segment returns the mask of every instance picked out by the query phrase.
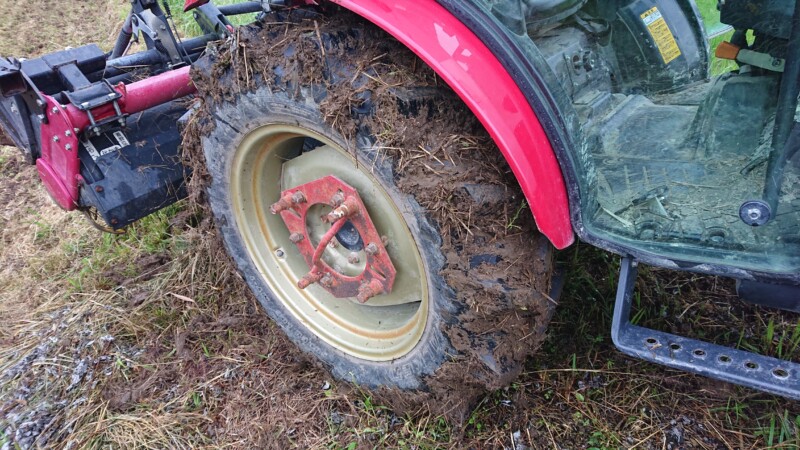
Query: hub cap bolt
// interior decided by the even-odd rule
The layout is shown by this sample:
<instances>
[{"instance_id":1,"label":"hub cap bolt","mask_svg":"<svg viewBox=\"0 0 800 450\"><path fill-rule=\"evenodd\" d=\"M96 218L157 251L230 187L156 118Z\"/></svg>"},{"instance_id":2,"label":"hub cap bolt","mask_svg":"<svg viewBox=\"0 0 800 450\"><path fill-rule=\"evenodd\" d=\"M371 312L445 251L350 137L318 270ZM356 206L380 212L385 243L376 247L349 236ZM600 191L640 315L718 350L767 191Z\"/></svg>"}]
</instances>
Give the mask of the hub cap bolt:
<instances>
[{"instance_id":1,"label":"hub cap bolt","mask_svg":"<svg viewBox=\"0 0 800 450\"><path fill-rule=\"evenodd\" d=\"M354 252L352 252L348 257L348 262L351 264L357 264L360 262L360 258L358 253Z\"/></svg>"},{"instance_id":2,"label":"hub cap bolt","mask_svg":"<svg viewBox=\"0 0 800 450\"><path fill-rule=\"evenodd\" d=\"M374 243L370 243L366 246L365 251L368 255L372 256L376 255L379 251L377 245Z\"/></svg>"},{"instance_id":3,"label":"hub cap bolt","mask_svg":"<svg viewBox=\"0 0 800 450\"><path fill-rule=\"evenodd\" d=\"M295 244L297 244L305 239L304 235L300 233L292 233L290 236L290 241Z\"/></svg>"}]
</instances>

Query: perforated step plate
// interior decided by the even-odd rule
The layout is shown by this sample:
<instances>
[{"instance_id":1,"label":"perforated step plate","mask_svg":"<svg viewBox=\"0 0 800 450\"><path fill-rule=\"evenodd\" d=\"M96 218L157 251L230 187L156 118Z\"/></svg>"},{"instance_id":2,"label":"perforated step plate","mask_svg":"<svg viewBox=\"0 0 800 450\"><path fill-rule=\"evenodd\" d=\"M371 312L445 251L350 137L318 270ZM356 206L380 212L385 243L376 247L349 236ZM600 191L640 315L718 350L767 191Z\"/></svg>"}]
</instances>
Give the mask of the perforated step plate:
<instances>
[{"instance_id":1,"label":"perforated step plate","mask_svg":"<svg viewBox=\"0 0 800 450\"><path fill-rule=\"evenodd\" d=\"M790 362L754 353L730 348L633 325L629 321L631 306L631 300L637 274L636 262L630 258L623 258L612 326L612 339L618 349L627 355L655 363L691 372L794 399L800 400L800 364Z\"/></svg>"}]
</instances>

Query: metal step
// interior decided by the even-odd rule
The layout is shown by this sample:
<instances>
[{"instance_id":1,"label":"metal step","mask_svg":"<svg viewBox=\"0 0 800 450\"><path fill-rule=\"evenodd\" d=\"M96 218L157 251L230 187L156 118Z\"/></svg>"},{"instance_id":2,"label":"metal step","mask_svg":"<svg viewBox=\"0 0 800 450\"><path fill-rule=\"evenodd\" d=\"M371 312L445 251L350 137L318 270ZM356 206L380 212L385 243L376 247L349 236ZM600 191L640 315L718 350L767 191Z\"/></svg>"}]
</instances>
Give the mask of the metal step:
<instances>
[{"instance_id":1,"label":"metal step","mask_svg":"<svg viewBox=\"0 0 800 450\"><path fill-rule=\"evenodd\" d=\"M790 398L800 400L800 364L790 362L750 352L739 350L641 327L630 323L631 302L637 274L637 261L627 257L622 259L612 327L612 340L619 350L630 356L666 366L691 372Z\"/></svg>"}]
</instances>

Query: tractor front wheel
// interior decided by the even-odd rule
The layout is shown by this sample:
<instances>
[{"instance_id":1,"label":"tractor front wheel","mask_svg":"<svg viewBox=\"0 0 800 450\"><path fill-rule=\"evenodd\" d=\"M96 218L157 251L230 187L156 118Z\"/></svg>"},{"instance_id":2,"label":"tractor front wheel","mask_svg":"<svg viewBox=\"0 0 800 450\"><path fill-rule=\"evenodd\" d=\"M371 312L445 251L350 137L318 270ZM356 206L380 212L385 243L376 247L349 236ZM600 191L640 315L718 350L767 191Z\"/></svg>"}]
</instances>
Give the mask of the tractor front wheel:
<instances>
[{"instance_id":1,"label":"tractor front wheel","mask_svg":"<svg viewBox=\"0 0 800 450\"><path fill-rule=\"evenodd\" d=\"M321 360L337 378L368 387L386 387L417 392L423 398L435 397L441 411L455 411L488 390L501 387L516 378L525 360L541 342L554 306L548 295L552 260L552 246L534 229L517 186L508 184L508 171L485 133L457 98L444 87L418 86L419 76L405 69L409 61L424 66L401 46L367 24L357 24L362 41L371 35L388 48L379 50L380 59L369 53L355 59L352 39L337 53L335 24L324 24L321 35L328 52L306 52L326 59L322 64L333 68L332 58L341 58L335 67L349 69L347 81L265 86L244 92L231 86L227 95L205 93L210 130L201 140L209 176L208 199L227 250L265 310L299 348ZM369 82L387 70L407 81L401 89L369 89ZM332 102L345 97L371 100L369 108L346 107L331 113ZM401 124L415 140L402 149L394 147ZM312 65L308 63L268 69L288 80L292 68ZM313 47L318 41L318 34L298 35L297 41ZM199 75L219 79L219 61L210 60L205 65L218 68ZM419 102L407 100L420 91ZM255 50L250 65L258 64ZM219 86L213 79L204 84Z\"/></svg>"}]
</instances>

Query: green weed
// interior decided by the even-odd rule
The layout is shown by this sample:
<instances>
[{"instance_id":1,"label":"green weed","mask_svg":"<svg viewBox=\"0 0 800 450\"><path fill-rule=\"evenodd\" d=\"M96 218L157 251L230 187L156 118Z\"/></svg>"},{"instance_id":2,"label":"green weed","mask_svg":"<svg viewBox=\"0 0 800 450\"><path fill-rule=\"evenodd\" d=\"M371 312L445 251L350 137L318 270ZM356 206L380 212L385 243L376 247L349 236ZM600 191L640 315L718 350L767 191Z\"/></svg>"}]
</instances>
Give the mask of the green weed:
<instances>
[{"instance_id":1,"label":"green weed","mask_svg":"<svg viewBox=\"0 0 800 450\"><path fill-rule=\"evenodd\" d=\"M166 3L173 15L173 19L178 29L180 35L187 37L200 36L202 31L193 18L191 13L183 13L184 0L167 0ZM253 22L255 18L255 14L244 15L228 17L228 20L235 26L243 25ZM217 0L213 3L218 6L237 3L241 3L241 0Z\"/></svg>"}]
</instances>

